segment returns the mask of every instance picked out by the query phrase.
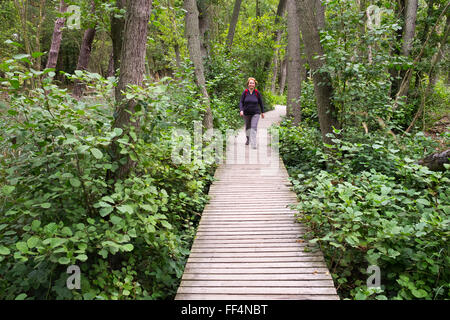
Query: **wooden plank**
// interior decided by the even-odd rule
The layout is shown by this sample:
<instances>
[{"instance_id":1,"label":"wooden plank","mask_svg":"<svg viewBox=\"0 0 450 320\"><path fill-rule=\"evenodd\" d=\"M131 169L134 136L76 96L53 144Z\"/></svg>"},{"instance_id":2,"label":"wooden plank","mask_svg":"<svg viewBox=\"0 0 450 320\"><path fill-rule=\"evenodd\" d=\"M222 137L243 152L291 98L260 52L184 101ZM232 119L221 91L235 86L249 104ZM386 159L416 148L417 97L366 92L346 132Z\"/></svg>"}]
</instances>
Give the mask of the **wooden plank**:
<instances>
[{"instance_id":1,"label":"wooden plank","mask_svg":"<svg viewBox=\"0 0 450 320\"><path fill-rule=\"evenodd\" d=\"M215 216L210 216L202 218L202 221L211 221L209 222L218 221L277 221L281 220L288 221L292 221L293 217L291 217L283 215L268 215L252 216L248 215L236 216L219 215Z\"/></svg>"},{"instance_id":2,"label":"wooden plank","mask_svg":"<svg viewBox=\"0 0 450 320\"><path fill-rule=\"evenodd\" d=\"M205 257L214 258L237 258L235 259L242 258L260 258L271 257L272 259L278 257L314 257L316 256L321 257L322 255L318 252L313 253L309 252L302 252L297 250L285 251L280 251L275 251L251 252L207 252L191 251L189 258L198 258L202 257L207 258Z\"/></svg>"},{"instance_id":3,"label":"wooden plank","mask_svg":"<svg viewBox=\"0 0 450 320\"><path fill-rule=\"evenodd\" d=\"M319 256L282 256L262 257L258 257L252 256L248 257L202 257L190 256L187 263L229 263L230 265L235 263L248 265L258 263L262 266L266 263L275 263L281 265L288 262L306 262L324 262L323 257Z\"/></svg>"},{"instance_id":4,"label":"wooden plank","mask_svg":"<svg viewBox=\"0 0 450 320\"><path fill-rule=\"evenodd\" d=\"M318 267L322 268L326 268L325 263L320 261L304 262L282 262L284 261L276 262L232 262L234 263L226 262L221 263L219 262L211 262L207 263L195 262L189 262L189 259L187 264L189 268L208 269L212 268L213 269L221 268L234 269L241 269L243 270L249 268L251 269L258 268L262 269L267 268L314 268Z\"/></svg>"},{"instance_id":5,"label":"wooden plank","mask_svg":"<svg viewBox=\"0 0 450 320\"><path fill-rule=\"evenodd\" d=\"M244 235L196 235L196 237L200 239L200 238L204 240L209 239L213 240L213 239L217 240L232 239L252 239L256 241L256 243L260 239L296 239L301 235L297 233L293 233L291 234L266 234Z\"/></svg>"},{"instance_id":6,"label":"wooden plank","mask_svg":"<svg viewBox=\"0 0 450 320\"><path fill-rule=\"evenodd\" d=\"M202 230L197 231L197 237L204 236L229 236L252 235L272 235L279 236L281 232L284 235L298 235L301 230L297 229L285 229L281 228L279 229L274 230L272 229L266 230L250 231L246 230L230 231L220 231L216 230L206 231L200 231Z\"/></svg>"},{"instance_id":7,"label":"wooden plank","mask_svg":"<svg viewBox=\"0 0 450 320\"><path fill-rule=\"evenodd\" d=\"M282 221L262 222L252 222L240 221L228 222L224 221L219 225L216 223L210 222L204 221L200 222L198 229L203 228L210 228L214 229L221 228L219 229L234 228L252 228L250 229L258 228L262 228L281 227L285 226L293 227L293 226L297 227L301 229L307 229L303 225L297 224L293 224L292 221L286 220Z\"/></svg>"},{"instance_id":8,"label":"wooden plank","mask_svg":"<svg viewBox=\"0 0 450 320\"><path fill-rule=\"evenodd\" d=\"M178 290L179 293L198 293L221 294L286 294L309 295L329 295L336 294L336 291L334 287L184 287L180 286Z\"/></svg>"},{"instance_id":9,"label":"wooden plank","mask_svg":"<svg viewBox=\"0 0 450 320\"><path fill-rule=\"evenodd\" d=\"M260 274L328 274L329 272L326 267L321 267L287 268L283 267L261 268L248 268L244 269L234 268L215 268L197 269L194 267L192 267L187 264L184 273L193 274L199 274L197 273L206 274L243 274L247 275Z\"/></svg>"},{"instance_id":10,"label":"wooden plank","mask_svg":"<svg viewBox=\"0 0 450 320\"><path fill-rule=\"evenodd\" d=\"M275 295L263 294L258 295L252 294L207 294L203 293L197 294L192 293L186 294L182 293L178 293L175 300L339 300L338 296L334 294L330 295L320 295L316 294L312 295L310 294L304 295L294 294L290 295L286 294L279 294Z\"/></svg>"},{"instance_id":11,"label":"wooden plank","mask_svg":"<svg viewBox=\"0 0 450 320\"><path fill-rule=\"evenodd\" d=\"M255 280L182 280L180 287L242 287L246 288L255 287L275 287L279 288L286 287L307 287L311 288L316 287L330 287L334 289L334 284L332 280L267 280L263 281Z\"/></svg>"},{"instance_id":12,"label":"wooden plank","mask_svg":"<svg viewBox=\"0 0 450 320\"><path fill-rule=\"evenodd\" d=\"M274 222L267 224L260 224L256 225L248 224L243 224L240 222L235 222L221 225L211 224L200 224L196 231L209 232L241 232L250 231L254 232L261 231L295 231L306 230L306 228L300 225L290 224L285 223L283 224L278 224Z\"/></svg>"},{"instance_id":13,"label":"wooden plank","mask_svg":"<svg viewBox=\"0 0 450 320\"><path fill-rule=\"evenodd\" d=\"M293 273L287 274L283 273L277 274L215 274L193 273L184 273L182 280L220 280L224 281L228 280L232 281L243 280L268 281L283 280L287 281L294 280L292 281L301 280L331 280L330 274L326 273Z\"/></svg>"},{"instance_id":14,"label":"wooden plank","mask_svg":"<svg viewBox=\"0 0 450 320\"><path fill-rule=\"evenodd\" d=\"M225 254L237 254L235 255L244 254L255 254L255 255L267 253L280 253L280 255L286 253L295 253L307 255L312 255L316 254L321 255L323 254L319 251L315 252L308 251L304 251L305 247L290 246L288 247L261 247L257 248L253 247L248 248L239 246L239 247L220 248L214 247L213 249L200 246L196 246L191 248L191 254L201 253L210 254L218 254L216 255Z\"/></svg>"},{"instance_id":15,"label":"wooden plank","mask_svg":"<svg viewBox=\"0 0 450 320\"><path fill-rule=\"evenodd\" d=\"M297 247L306 246L305 244L296 242L297 238L289 238L284 241L281 241L270 238L266 239L261 239L257 241L253 239L207 239L199 238L194 241L192 248L203 245L212 245L218 247L239 247L243 248L248 247L252 248L267 247Z\"/></svg>"}]
</instances>

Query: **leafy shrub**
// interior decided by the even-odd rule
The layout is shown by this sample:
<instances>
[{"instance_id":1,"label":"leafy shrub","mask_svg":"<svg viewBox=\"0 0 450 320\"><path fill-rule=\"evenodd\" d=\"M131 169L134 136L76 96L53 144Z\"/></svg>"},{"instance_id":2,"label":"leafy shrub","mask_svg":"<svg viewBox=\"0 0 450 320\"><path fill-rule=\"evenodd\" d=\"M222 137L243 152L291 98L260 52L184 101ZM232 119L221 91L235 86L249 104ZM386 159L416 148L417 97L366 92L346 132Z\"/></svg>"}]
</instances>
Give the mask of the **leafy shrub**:
<instances>
[{"instance_id":1,"label":"leafy shrub","mask_svg":"<svg viewBox=\"0 0 450 320\"><path fill-rule=\"evenodd\" d=\"M321 146L316 129L290 128L287 121L280 128L280 152L288 168L294 188L300 199L296 208L299 212L298 219L307 226L310 231L307 236L311 243L317 243L324 254L341 298L370 299L450 299L450 262L448 248L449 234L450 197L448 193L449 171L433 172L414 162L436 145L421 134L405 137L399 144L379 134L363 135L352 132L343 135L341 139L334 137L335 146ZM366 270L369 265L377 265L381 271L381 289L367 289L366 282L368 276Z\"/></svg>"},{"instance_id":2,"label":"leafy shrub","mask_svg":"<svg viewBox=\"0 0 450 320\"><path fill-rule=\"evenodd\" d=\"M114 104L110 94L115 78L105 79L95 74L77 72L75 76L94 86L96 95L81 101L72 100L66 89L60 89L52 83L53 72L47 70L48 76L42 81L42 88L30 91L19 91L24 74L17 69L12 59L1 66L10 74L4 85L9 86L8 110L0 118L4 134L0 140L0 200L0 299L160 299L173 297L178 286L195 232L195 226L207 200L206 192L211 181L215 165L204 161L192 161L176 165L172 160L171 132L175 127L193 131L193 120L199 120L202 110L194 90L195 86L189 78L176 83L169 79L143 88L130 88L125 97L136 100L141 127L139 131L131 130L126 136L121 129L111 127ZM114 172L128 156L139 163L128 179L114 181L108 178L108 172ZM81 269L81 290L69 290L66 286L68 265L79 265ZM118 143L122 159L113 162L109 149L114 138Z\"/></svg>"}]
</instances>

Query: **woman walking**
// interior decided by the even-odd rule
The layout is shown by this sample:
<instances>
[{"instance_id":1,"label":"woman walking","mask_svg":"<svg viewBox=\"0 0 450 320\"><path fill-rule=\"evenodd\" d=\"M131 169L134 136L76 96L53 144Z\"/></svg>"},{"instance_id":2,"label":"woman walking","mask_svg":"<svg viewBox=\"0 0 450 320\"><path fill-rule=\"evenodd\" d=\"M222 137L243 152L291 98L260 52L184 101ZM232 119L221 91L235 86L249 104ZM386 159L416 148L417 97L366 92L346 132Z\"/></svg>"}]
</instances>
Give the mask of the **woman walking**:
<instances>
[{"instance_id":1,"label":"woman walking","mask_svg":"<svg viewBox=\"0 0 450 320\"><path fill-rule=\"evenodd\" d=\"M247 89L245 89L241 96L240 103L240 116L244 117L245 123L246 137L247 139L246 144L248 146L250 142L253 149L256 149L256 137L257 127L260 116L264 119L264 108L262 100L260 93L256 90L256 86L257 82L254 78L250 77L247 81Z\"/></svg>"}]
</instances>

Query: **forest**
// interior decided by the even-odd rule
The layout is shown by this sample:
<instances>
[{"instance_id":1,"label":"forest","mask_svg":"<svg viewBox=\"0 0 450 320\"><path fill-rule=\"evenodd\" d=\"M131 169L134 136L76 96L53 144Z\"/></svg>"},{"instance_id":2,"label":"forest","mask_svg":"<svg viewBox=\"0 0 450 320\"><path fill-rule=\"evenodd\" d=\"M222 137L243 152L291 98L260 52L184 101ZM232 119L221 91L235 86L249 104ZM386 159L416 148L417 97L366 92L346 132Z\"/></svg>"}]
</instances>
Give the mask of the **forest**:
<instances>
[{"instance_id":1,"label":"forest","mask_svg":"<svg viewBox=\"0 0 450 320\"><path fill-rule=\"evenodd\" d=\"M213 142L209 133L241 129L244 123L239 115L239 99L250 76L256 79L268 113L277 105L286 105L286 117L271 129L279 132L279 150L300 203L294 207L308 231L304 240L321 249L340 298L354 300L450 300L450 170L450 62L449 57L450 1L437 0L187 0L1 0L0 11L0 300L121 300L125 299L172 300L176 293L218 163L213 156L181 163L173 161L173 130L182 129L193 134L200 126L204 135L201 148L208 148ZM367 266L378 266L382 274L381 288L367 288ZM78 266L82 279L74 290L67 286L68 266Z\"/></svg>"}]
</instances>

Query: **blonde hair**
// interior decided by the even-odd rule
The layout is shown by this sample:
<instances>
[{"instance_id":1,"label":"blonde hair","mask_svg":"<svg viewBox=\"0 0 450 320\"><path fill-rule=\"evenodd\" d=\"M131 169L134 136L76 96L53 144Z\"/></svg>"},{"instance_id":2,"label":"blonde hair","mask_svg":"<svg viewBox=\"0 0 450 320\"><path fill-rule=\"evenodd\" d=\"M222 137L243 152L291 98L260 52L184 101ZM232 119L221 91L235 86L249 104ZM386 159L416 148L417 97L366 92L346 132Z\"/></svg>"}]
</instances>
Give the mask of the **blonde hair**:
<instances>
[{"instance_id":1,"label":"blonde hair","mask_svg":"<svg viewBox=\"0 0 450 320\"><path fill-rule=\"evenodd\" d=\"M247 86L248 86L250 81L253 80L255 83L256 86L258 83L255 78L251 77L249 77L247 81Z\"/></svg>"}]
</instances>

